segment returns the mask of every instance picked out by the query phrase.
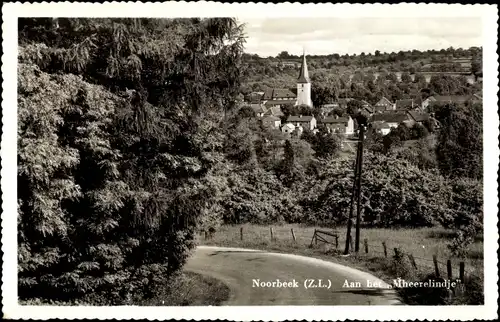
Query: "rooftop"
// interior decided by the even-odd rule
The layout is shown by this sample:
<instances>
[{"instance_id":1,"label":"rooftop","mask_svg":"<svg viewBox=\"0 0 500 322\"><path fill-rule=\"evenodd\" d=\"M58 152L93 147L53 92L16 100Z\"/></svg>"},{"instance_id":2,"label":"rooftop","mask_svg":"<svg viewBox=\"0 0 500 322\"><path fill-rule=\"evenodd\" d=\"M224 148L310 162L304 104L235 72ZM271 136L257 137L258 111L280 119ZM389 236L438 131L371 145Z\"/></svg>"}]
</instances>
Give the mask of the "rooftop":
<instances>
[{"instance_id":1,"label":"rooftop","mask_svg":"<svg viewBox=\"0 0 500 322\"><path fill-rule=\"evenodd\" d=\"M417 122L421 122L429 119L429 115L426 113L422 113L415 111L409 111L408 113L413 120Z\"/></svg>"},{"instance_id":2,"label":"rooftop","mask_svg":"<svg viewBox=\"0 0 500 322\"><path fill-rule=\"evenodd\" d=\"M394 104L385 97L383 97L375 104L378 105L383 105Z\"/></svg>"},{"instance_id":3,"label":"rooftop","mask_svg":"<svg viewBox=\"0 0 500 322\"><path fill-rule=\"evenodd\" d=\"M337 117L339 118L333 117L325 117L327 118L319 119L318 122L323 123L346 123L349 121L349 117Z\"/></svg>"},{"instance_id":4,"label":"rooftop","mask_svg":"<svg viewBox=\"0 0 500 322\"><path fill-rule=\"evenodd\" d=\"M266 112L266 109L260 104L250 104L250 106L255 113L262 113Z\"/></svg>"},{"instance_id":5,"label":"rooftop","mask_svg":"<svg viewBox=\"0 0 500 322\"><path fill-rule=\"evenodd\" d=\"M314 116L292 116L292 115L287 118L287 122L311 122L314 118Z\"/></svg>"},{"instance_id":6,"label":"rooftop","mask_svg":"<svg viewBox=\"0 0 500 322\"><path fill-rule=\"evenodd\" d=\"M297 82L300 83L310 83L309 75L307 65L305 53L304 51L302 59L302 64L300 70L299 76Z\"/></svg>"},{"instance_id":7,"label":"rooftop","mask_svg":"<svg viewBox=\"0 0 500 322\"><path fill-rule=\"evenodd\" d=\"M410 107L410 108L413 107L413 99L401 99L396 101L396 109L400 109Z\"/></svg>"},{"instance_id":8,"label":"rooftop","mask_svg":"<svg viewBox=\"0 0 500 322\"><path fill-rule=\"evenodd\" d=\"M374 114L371 118L370 122L376 122L381 121L379 122L396 123L400 123L408 120L408 117L406 113L382 113L378 114Z\"/></svg>"},{"instance_id":9,"label":"rooftop","mask_svg":"<svg viewBox=\"0 0 500 322\"><path fill-rule=\"evenodd\" d=\"M264 104L267 106L279 105L290 104L294 105L294 101L292 100L269 100Z\"/></svg>"},{"instance_id":10,"label":"rooftop","mask_svg":"<svg viewBox=\"0 0 500 322\"><path fill-rule=\"evenodd\" d=\"M290 89L277 88L273 88L265 91L263 97L264 100L270 100L280 98L296 98L296 94L291 91Z\"/></svg>"},{"instance_id":11,"label":"rooftop","mask_svg":"<svg viewBox=\"0 0 500 322\"><path fill-rule=\"evenodd\" d=\"M280 118L272 115L269 115L264 117L261 119L264 121L280 121Z\"/></svg>"},{"instance_id":12,"label":"rooftop","mask_svg":"<svg viewBox=\"0 0 500 322\"><path fill-rule=\"evenodd\" d=\"M372 128L377 130L378 129L390 129L390 127L386 122L380 121L382 122L375 122L371 124L371 126Z\"/></svg>"}]
</instances>

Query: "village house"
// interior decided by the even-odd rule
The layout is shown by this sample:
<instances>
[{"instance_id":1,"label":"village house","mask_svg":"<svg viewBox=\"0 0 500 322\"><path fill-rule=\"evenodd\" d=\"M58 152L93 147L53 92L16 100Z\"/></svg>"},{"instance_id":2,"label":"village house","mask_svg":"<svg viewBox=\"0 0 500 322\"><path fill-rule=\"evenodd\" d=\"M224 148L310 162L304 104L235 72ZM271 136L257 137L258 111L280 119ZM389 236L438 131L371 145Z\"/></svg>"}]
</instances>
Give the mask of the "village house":
<instances>
[{"instance_id":1,"label":"village house","mask_svg":"<svg viewBox=\"0 0 500 322\"><path fill-rule=\"evenodd\" d=\"M383 97L375 104L374 109L377 112L382 112L387 110L391 110L395 109L395 107L394 103L393 103L386 98L384 97Z\"/></svg>"},{"instance_id":2,"label":"village house","mask_svg":"<svg viewBox=\"0 0 500 322\"><path fill-rule=\"evenodd\" d=\"M313 116L304 116L300 115L298 116L289 116L286 121L286 123L290 123L295 125L296 126L301 126L306 129L313 130L316 128L317 122L316 118Z\"/></svg>"},{"instance_id":3,"label":"village house","mask_svg":"<svg viewBox=\"0 0 500 322\"><path fill-rule=\"evenodd\" d=\"M284 89L273 88L265 90L265 91L262 97L262 100L268 102L266 101L282 100L288 102L288 103L293 102L296 100L296 93L289 89Z\"/></svg>"},{"instance_id":4,"label":"village house","mask_svg":"<svg viewBox=\"0 0 500 322\"><path fill-rule=\"evenodd\" d=\"M281 106L272 106L268 108L264 115L265 116L272 116L279 117L284 116L284 115L280 107Z\"/></svg>"},{"instance_id":5,"label":"village house","mask_svg":"<svg viewBox=\"0 0 500 322\"><path fill-rule=\"evenodd\" d=\"M373 106L366 101L365 100L361 100L361 101L363 108L364 112L368 113L366 114L372 115L374 113L374 109Z\"/></svg>"},{"instance_id":6,"label":"village house","mask_svg":"<svg viewBox=\"0 0 500 322\"><path fill-rule=\"evenodd\" d=\"M278 118L284 115L279 106L275 106L267 107L265 105L261 104L260 104L255 103L247 105L252 109L258 119L267 116L271 116L278 117Z\"/></svg>"},{"instance_id":7,"label":"village house","mask_svg":"<svg viewBox=\"0 0 500 322\"><path fill-rule=\"evenodd\" d=\"M407 123L411 121L409 115L406 113L379 113L373 115L370 120L370 123L386 123L390 128L394 128L398 126L399 124L403 123Z\"/></svg>"},{"instance_id":8,"label":"village house","mask_svg":"<svg viewBox=\"0 0 500 322\"><path fill-rule=\"evenodd\" d=\"M346 135L350 135L354 134L354 123L353 119L349 116L345 117L339 117L335 116L333 117L326 117L318 120L318 123L323 127L329 132L345 134Z\"/></svg>"},{"instance_id":9,"label":"village house","mask_svg":"<svg viewBox=\"0 0 500 322\"><path fill-rule=\"evenodd\" d=\"M291 134L295 129L295 125L294 125L290 123L285 123L287 124L283 125L281 129L283 133Z\"/></svg>"},{"instance_id":10,"label":"village house","mask_svg":"<svg viewBox=\"0 0 500 322\"><path fill-rule=\"evenodd\" d=\"M413 99L400 99L402 100L397 100L395 104L395 108L396 110L400 110L404 109L409 110L413 109L415 105Z\"/></svg>"},{"instance_id":11,"label":"village house","mask_svg":"<svg viewBox=\"0 0 500 322\"><path fill-rule=\"evenodd\" d=\"M436 98L433 96L431 96L422 101L421 105L421 109L424 111L426 111L429 106L434 102L436 101Z\"/></svg>"},{"instance_id":12,"label":"village house","mask_svg":"<svg viewBox=\"0 0 500 322\"><path fill-rule=\"evenodd\" d=\"M254 104L250 104L251 109L254 111L256 117L263 117L266 112L266 108L261 104L257 103L252 103Z\"/></svg>"},{"instance_id":13,"label":"village house","mask_svg":"<svg viewBox=\"0 0 500 322\"><path fill-rule=\"evenodd\" d=\"M254 103L261 103L262 98L264 94L264 92L251 92L250 94L246 95L245 99L247 102Z\"/></svg>"},{"instance_id":14,"label":"village house","mask_svg":"<svg viewBox=\"0 0 500 322\"><path fill-rule=\"evenodd\" d=\"M299 64L299 63L295 61L281 61L279 65L280 67L297 68Z\"/></svg>"},{"instance_id":15,"label":"village house","mask_svg":"<svg viewBox=\"0 0 500 322\"><path fill-rule=\"evenodd\" d=\"M429 120L429 114L420 112L418 111L408 111L409 118L412 123L416 123L423 124L425 121Z\"/></svg>"},{"instance_id":16,"label":"village house","mask_svg":"<svg viewBox=\"0 0 500 322\"><path fill-rule=\"evenodd\" d=\"M278 128L281 126L281 119L278 117L270 115L266 116L265 115L262 119L263 126L267 127Z\"/></svg>"},{"instance_id":17,"label":"village house","mask_svg":"<svg viewBox=\"0 0 500 322\"><path fill-rule=\"evenodd\" d=\"M369 127L369 131L374 131L372 132L378 133L384 136L390 133L391 129L391 128L387 123L382 121L383 122L375 122L370 124Z\"/></svg>"}]
</instances>

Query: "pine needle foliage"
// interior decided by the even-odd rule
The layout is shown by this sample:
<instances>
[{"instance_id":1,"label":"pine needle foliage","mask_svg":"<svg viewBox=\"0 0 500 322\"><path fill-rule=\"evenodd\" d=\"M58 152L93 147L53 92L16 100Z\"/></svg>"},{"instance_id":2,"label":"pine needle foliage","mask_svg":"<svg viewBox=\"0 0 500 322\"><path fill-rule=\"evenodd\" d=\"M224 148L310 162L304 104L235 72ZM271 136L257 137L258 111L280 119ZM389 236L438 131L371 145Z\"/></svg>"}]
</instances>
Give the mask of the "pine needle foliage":
<instances>
[{"instance_id":1,"label":"pine needle foliage","mask_svg":"<svg viewBox=\"0 0 500 322\"><path fill-rule=\"evenodd\" d=\"M243 44L242 29L234 19L138 19L24 18L19 20L18 133L19 218L18 223L19 295L21 299L45 298L61 301L70 301L93 294L106 294L107 304L126 304L133 300L134 295L147 295L158 278L168 278L181 268L194 245L194 232L204 213L213 206L219 190L217 181L210 174L222 145L224 113L233 108L239 85L239 67Z\"/></svg>"}]
</instances>

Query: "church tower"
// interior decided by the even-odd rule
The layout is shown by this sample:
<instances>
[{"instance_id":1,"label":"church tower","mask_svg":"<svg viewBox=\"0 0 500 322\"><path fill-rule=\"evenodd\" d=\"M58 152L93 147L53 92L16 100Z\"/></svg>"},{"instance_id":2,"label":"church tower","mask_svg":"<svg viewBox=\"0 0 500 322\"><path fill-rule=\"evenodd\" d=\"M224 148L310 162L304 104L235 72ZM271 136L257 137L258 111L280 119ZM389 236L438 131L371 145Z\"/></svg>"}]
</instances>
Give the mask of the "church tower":
<instances>
[{"instance_id":1,"label":"church tower","mask_svg":"<svg viewBox=\"0 0 500 322\"><path fill-rule=\"evenodd\" d=\"M297 82L297 105L307 105L312 107L311 94L311 87L306 60L305 51L302 58L302 64L300 70L299 76Z\"/></svg>"}]
</instances>

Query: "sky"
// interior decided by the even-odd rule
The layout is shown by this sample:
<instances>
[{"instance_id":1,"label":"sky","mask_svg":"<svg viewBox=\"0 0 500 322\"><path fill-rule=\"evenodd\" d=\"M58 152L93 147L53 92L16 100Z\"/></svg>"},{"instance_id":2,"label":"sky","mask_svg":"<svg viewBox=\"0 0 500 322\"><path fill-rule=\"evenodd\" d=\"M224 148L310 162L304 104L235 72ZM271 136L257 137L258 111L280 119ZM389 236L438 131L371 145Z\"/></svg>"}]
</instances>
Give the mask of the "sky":
<instances>
[{"instance_id":1,"label":"sky","mask_svg":"<svg viewBox=\"0 0 500 322\"><path fill-rule=\"evenodd\" d=\"M318 18L242 18L238 20L245 24L246 41L245 52L259 55L263 57L275 56L283 50L295 55L301 54L303 49L309 54L314 55L333 54L331 53L346 54L374 53L376 49L382 52L397 52L401 50L421 50L449 48L468 48L472 46L482 46L482 20L478 17L434 17L416 18L412 17L392 18L375 17L371 18Z\"/></svg>"}]
</instances>

